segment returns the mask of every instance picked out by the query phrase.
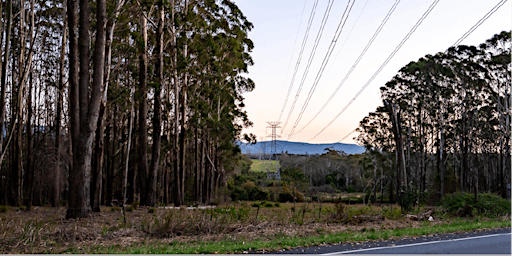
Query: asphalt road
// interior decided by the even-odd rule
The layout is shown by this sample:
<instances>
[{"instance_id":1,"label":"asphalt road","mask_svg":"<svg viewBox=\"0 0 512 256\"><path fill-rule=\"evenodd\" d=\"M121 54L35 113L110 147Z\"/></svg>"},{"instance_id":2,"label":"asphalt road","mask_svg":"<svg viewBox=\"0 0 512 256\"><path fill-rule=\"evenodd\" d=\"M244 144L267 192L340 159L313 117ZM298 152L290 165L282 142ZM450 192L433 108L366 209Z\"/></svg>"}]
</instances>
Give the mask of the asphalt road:
<instances>
[{"instance_id":1,"label":"asphalt road","mask_svg":"<svg viewBox=\"0 0 512 256\"><path fill-rule=\"evenodd\" d=\"M432 254L430 253L442 254L511 254L511 228L503 228L487 231L432 235L417 238L371 242L348 243L336 245L322 246L317 246L306 248L297 248L287 251L280 252L280 253L303 254L318 254L329 255L353 253L374 254Z\"/></svg>"}]
</instances>

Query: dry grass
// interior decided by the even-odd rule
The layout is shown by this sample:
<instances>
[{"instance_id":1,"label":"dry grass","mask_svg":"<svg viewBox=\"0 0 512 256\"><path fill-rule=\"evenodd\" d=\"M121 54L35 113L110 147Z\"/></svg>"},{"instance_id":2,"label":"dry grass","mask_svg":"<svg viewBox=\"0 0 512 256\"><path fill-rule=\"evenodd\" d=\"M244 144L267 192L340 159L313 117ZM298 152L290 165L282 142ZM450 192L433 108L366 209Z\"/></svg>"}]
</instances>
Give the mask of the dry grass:
<instances>
[{"instance_id":1,"label":"dry grass","mask_svg":"<svg viewBox=\"0 0 512 256\"><path fill-rule=\"evenodd\" d=\"M108 207L102 208L102 212L93 214L87 218L72 220L65 220L65 208L34 207L33 212L28 212L11 210L5 213L0 213L0 253L60 253L91 246L116 246L122 248L134 243L149 242L162 242L166 243L199 241L252 240L271 240L277 236L304 237L315 235L370 230L384 230L400 228L420 227L422 222L412 221L399 217L399 206L394 206L393 211L387 206L352 206L323 203L321 211L317 203L286 203L276 207L251 207L248 202L221 206L214 209L188 209L184 207L177 209L166 209L162 207L155 209L153 213L143 206L128 213L125 220L117 209ZM350 221L353 217L362 215L371 216L384 216L374 220L359 222ZM429 225L447 222L435 217L435 221Z\"/></svg>"}]
</instances>

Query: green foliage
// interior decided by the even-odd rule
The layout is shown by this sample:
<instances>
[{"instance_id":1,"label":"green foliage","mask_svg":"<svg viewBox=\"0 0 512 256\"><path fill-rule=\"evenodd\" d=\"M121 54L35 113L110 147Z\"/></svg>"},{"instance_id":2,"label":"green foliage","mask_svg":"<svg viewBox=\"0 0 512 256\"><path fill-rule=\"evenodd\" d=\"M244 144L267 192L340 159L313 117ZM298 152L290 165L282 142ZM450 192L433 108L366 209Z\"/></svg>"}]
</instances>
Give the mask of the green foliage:
<instances>
[{"instance_id":1,"label":"green foliage","mask_svg":"<svg viewBox=\"0 0 512 256\"><path fill-rule=\"evenodd\" d=\"M149 208L148 211L148 213L155 213L156 209L154 208Z\"/></svg>"},{"instance_id":2,"label":"green foliage","mask_svg":"<svg viewBox=\"0 0 512 256\"><path fill-rule=\"evenodd\" d=\"M509 214L511 213L511 206L510 201L504 199L498 196L491 193L485 193L479 194L477 199L475 202L474 194L466 193L462 193L458 192L445 196L442 201L442 205L449 214L455 215L459 215L464 214L464 211L475 209L477 212L477 214L488 217L494 217Z\"/></svg>"},{"instance_id":3,"label":"green foliage","mask_svg":"<svg viewBox=\"0 0 512 256\"><path fill-rule=\"evenodd\" d=\"M245 174L246 174L251 170L251 166L253 163L253 161L247 157L248 156L241 154L243 155L240 155L239 165L240 173Z\"/></svg>"},{"instance_id":4,"label":"green foliage","mask_svg":"<svg viewBox=\"0 0 512 256\"><path fill-rule=\"evenodd\" d=\"M111 207L110 210L111 212L120 211L120 208L115 206Z\"/></svg>"},{"instance_id":5,"label":"green foliage","mask_svg":"<svg viewBox=\"0 0 512 256\"><path fill-rule=\"evenodd\" d=\"M402 187L402 191L403 191L401 198L401 206L404 211L408 212L410 211L416 206L423 202L424 200L428 195L428 193L419 191L419 189L412 183L407 187Z\"/></svg>"},{"instance_id":6,"label":"green foliage","mask_svg":"<svg viewBox=\"0 0 512 256\"><path fill-rule=\"evenodd\" d=\"M9 206L1 205L0 206L0 213L5 213L9 212Z\"/></svg>"}]
</instances>

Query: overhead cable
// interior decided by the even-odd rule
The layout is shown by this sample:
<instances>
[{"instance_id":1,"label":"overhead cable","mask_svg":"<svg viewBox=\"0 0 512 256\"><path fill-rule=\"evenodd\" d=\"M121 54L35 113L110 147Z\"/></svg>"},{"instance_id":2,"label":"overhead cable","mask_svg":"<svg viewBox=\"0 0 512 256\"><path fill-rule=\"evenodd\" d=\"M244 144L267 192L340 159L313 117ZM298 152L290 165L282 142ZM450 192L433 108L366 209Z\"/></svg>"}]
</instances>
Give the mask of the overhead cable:
<instances>
[{"instance_id":1,"label":"overhead cable","mask_svg":"<svg viewBox=\"0 0 512 256\"><path fill-rule=\"evenodd\" d=\"M321 108L306 125L301 128L297 133L301 132L313 122L318 116L326 107L334 97L339 90L351 74L375 40L389 19L400 2L400 0L396 0L392 7L390 9L385 17L367 44L354 63L341 82L335 90Z\"/></svg>"},{"instance_id":2,"label":"overhead cable","mask_svg":"<svg viewBox=\"0 0 512 256\"><path fill-rule=\"evenodd\" d=\"M308 62L302 77L301 82L299 86L293 102L288 114L286 121L284 123L281 133L282 134L284 130L285 129L290 117L293 112L295 105L300 94L301 90L310 68L313 59L316 53L317 48L322 35L330 13L330 11L334 2L334 0L329 0L326 11L325 11L319 30L309 57Z\"/></svg>"},{"instance_id":3,"label":"overhead cable","mask_svg":"<svg viewBox=\"0 0 512 256\"><path fill-rule=\"evenodd\" d=\"M311 12L308 22L307 28L302 42L301 49L299 53L292 78L289 85L288 92L283 105L278 121L280 121L285 108L295 79L296 74L300 65L301 60L304 49L308 39L310 29L316 12L316 8L319 0L315 0Z\"/></svg>"},{"instance_id":4,"label":"overhead cable","mask_svg":"<svg viewBox=\"0 0 512 256\"><path fill-rule=\"evenodd\" d=\"M328 63L332 53L341 34L355 2L354 0L350 6L350 10L349 8L350 0L337 28L333 38L330 44L326 54L323 60L320 68L316 76L312 86L304 103L298 116L290 133L289 132L288 140L290 139L302 117L319 82ZM347 14L345 17L345 13ZM348 13L347 11L348 8Z\"/></svg>"},{"instance_id":5,"label":"overhead cable","mask_svg":"<svg viewBox=\"0 0 512 256\"><path fill-rule=\"evenodd\" d=\"M506 0L502 0L496 5L474 25L460 38L451 46L453 47L457 46L473 32L484 22L502 6L508 1Z\"/></svg>"},{"instance_id":6,"label":"overhead cable","mask_svg":"<svg viewBox=\"0 0 512 256\"><path fill-rule=\"evenodd\" d=\"M312 139L316 138L320 134L326 130L341 114L345 112L345 111L359 96L368 86L375 78L388 63L405 43L410 37L426 18L438 3L440 0L435 0L420 18L417 22L409 32L395 49L387 58L384 62L379 68L366 83L350 101L324 128L308 141L314 140Z\"/></svg>"}]
</instances>

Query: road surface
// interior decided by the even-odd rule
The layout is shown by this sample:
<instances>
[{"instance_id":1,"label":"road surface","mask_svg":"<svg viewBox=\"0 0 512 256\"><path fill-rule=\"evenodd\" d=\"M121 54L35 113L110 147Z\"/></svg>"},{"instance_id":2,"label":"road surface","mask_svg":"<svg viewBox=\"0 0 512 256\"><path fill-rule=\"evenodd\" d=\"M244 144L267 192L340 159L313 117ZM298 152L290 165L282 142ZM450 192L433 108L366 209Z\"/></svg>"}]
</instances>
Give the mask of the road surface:
<instances>
[{"instance_id":1,"label":"road surface","mask_svg":"<svg viewBox=\"0 0 512 256\"><path fill-rule=\"evenodd\" d=\"M305 254L314 254L331 255L352 253L375 254L455 254L511 254L511 228L502 228L488 231L474 232L470 232L458 234L437 234L416 238L375 242L370 242L348 243L336 245L324 246L317 246L306 248L297 248L287 251L280 252L280 253Z\"/></svg>"}]
</instances>

